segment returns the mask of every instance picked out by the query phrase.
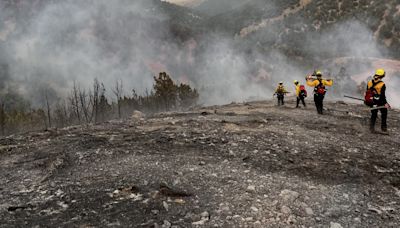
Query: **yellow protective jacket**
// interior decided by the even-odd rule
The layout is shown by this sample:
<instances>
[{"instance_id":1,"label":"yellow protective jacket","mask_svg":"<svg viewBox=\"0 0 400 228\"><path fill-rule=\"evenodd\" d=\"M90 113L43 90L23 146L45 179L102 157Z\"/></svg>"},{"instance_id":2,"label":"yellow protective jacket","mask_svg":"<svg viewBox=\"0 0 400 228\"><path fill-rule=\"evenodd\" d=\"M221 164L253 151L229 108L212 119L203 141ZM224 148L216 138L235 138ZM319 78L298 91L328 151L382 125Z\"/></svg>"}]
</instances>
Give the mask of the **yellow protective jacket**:
<instances>
[{"instance_id":1,"label":"yellow protective jacket","mask_svg":"<svg viewBox=\"0 0 400 228\"><path fill-rule=\"evenodd\" d=\"M367 89L370 89L373 85L373 83L375 83L375 87L374 87L377 93L377 94L381 95L382 91L382 88L385 87L385 83L379 79L380 80L370 80L367 85Z\"/></svg>"},{"instance_id":2,"label":"yellow protective jacket","mask_svg":"<svg viewBox=\"0 0 400 228\"><path fill-rule=\"evenodd\" d=\"M316 80L307 80L307 85L311 87L317 87L319 84L320 83L319 80L315 79ZM322 79L321 82L322 82L324 86L332 86L333 84L333 80L328 80Z\"/></svg>"},{"instance_id":3,"label":"yellow protective jacket","mask_svg":"<svg viewBox=\"0 0 400 228\"><path fill-rule=\"evenodd\" d=\"M300 93L300 84L299 84L295 86L296 92L296 96L299 97Z\"/></svg>"},{"instance_id":4,"label":"yellow protective jacket","mask_svg":"<svg viewBox=\"0 0 400 228\"><path fill-rule=\"evenodd\" d=\"M279 84L275 91L276 94L283 94L287 93L287 91L284 87L282 84L282 86L280 85Z\"/></svg>"},{"instance_id":5,"label":"yellow protective jacket","mask_svg":"<svg viewBox=\"0 0 400 228\"><path fill-rule=\"evenodd\" d=\"M379 100L377 102L378 105L381 106L385 105L387 103L385 91L386 91L386 86L384 82L380 79L376 80L372 79L374 80L370 80L367 85L367 90L369 89L375 84L374 88L377 94L380 95L379 98Z\"/></svg>"}]
</instances>

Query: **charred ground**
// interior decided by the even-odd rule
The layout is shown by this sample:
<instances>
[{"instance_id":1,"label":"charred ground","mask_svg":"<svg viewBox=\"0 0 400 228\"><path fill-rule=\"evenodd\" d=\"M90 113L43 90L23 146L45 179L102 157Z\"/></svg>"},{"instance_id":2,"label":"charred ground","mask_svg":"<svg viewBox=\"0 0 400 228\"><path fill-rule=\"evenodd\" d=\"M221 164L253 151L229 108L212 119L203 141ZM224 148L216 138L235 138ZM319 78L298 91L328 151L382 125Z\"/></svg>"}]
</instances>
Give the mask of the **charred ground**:
<instances>
[{"instance_id":1,"label":"charred ground","mask_svg":"<svg viewBox=\"0 0 400 228\"><path fill-rule=\"evenodd\" d=\"M389 113L390 136L370 134L367 127L369 113L361 106L339 102L326 104L326 115L320 117L311 105L305 109L294 109L292 100L284 107L280 108L269 102L253 102L201 108L181 113L166 113L150 116L135 115L132 119L124 121L111 121L104 124L84 127L78 126L55 130L4 137L0 139L0 209L1 227L103 227L107 226L142 227L303 227L398 227L400 223L399 206L400 189L399 114L395 110Z\"/></svg>"}]
</instances>

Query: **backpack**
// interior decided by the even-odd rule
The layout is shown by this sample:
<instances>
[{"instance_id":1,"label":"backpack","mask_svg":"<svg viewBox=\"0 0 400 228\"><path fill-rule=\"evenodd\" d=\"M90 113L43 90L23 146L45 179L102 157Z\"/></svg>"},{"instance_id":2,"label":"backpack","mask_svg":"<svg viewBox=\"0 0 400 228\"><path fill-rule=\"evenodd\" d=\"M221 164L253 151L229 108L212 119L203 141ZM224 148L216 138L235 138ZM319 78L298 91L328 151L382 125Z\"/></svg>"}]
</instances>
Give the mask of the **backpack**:
<instances>
[{"instance_id":1,"label":"backpack","mask_svg":"<svg viewBox=\"0 0 400 228\"><path fill-rule=\"evenodd\" d=\"M303 97L307 97L307 90L306 90L304 85L300 85L299 90L300 88L300 91L299 96Z\"/></svg>"},{"instance_id":2,"label":"backpack","mask_svg":"<svg viewBox=\"0 0 400 228\"><path fill-rule=\"evenodd\" d=\"M314 88L314 92L319 95L325 95L326 91L326 89L322 81L323 80L319 80L319 84Z\"/></svg>"},{"instance_id":3,"label":"backpack","mask_svg":"<svg viewBox=\"0 0 400 228\"><path fill-rule=\"evenodd\" d=\"M375 90L375 86L382 82L380 81L376 83L373 81L372 80L372 84L371 88L367 89L367 91L365 93L364 100L364 104L368 106L372 106L376 104L376 100L377 102L380 98L380 95L378 94L376 88Z\"/></svg>"}]
</instances>

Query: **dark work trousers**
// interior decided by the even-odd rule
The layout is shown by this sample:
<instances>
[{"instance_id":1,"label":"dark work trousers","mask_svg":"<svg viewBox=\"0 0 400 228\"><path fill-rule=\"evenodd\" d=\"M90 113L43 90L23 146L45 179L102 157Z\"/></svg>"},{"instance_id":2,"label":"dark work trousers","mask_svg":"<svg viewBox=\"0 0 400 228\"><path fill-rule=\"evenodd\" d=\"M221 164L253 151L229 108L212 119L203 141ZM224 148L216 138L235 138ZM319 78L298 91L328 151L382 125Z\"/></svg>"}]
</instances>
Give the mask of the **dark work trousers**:
<instances>
[{"instance_id":1,"label":"dark work trousers","mask_svg":"<svg viewBox=\"0 0 400 228\"><path fill-rule=\"evenodd\" d=\"M284 94L277 94L278 104L278 106L283 105L284 105Z\"/></svg>"},{"instance_id":2,"label":"dark work trousers","mask_svg":"<svg viewBox=\"0 0 400 228\"><path fill-rule=\"evenodd\" d=\"M318 94L314 94L314 100L318 114L323 114L323 105L324 95Z\"/></svg>"},{"instance_id":3,"label":"dark work trousers","mask_svg":"<svg viewBox=\"0 0 400 228\"><path fill-rule=\"evenodd\" d=\"M305 97L303 96L298 96L297 99L296 108L300 107L299 106L300 102L300 100L305 108L306 106L305 101Z\"/></svg>"},{"instance_id":4,"label":"dark work trousers","mask_svg":"<svg viewBox=\"0 0 400 228\"><path fill-rule=\"evenodd\" d=\"M387 117L388 111L385 107L384 109L371 110L371 116L370 129L373 130L375 129L375 125L378 115L378 111L380 110L381 114L381 127L382 131L387 131Z\"/></svg>"}]
</instances>

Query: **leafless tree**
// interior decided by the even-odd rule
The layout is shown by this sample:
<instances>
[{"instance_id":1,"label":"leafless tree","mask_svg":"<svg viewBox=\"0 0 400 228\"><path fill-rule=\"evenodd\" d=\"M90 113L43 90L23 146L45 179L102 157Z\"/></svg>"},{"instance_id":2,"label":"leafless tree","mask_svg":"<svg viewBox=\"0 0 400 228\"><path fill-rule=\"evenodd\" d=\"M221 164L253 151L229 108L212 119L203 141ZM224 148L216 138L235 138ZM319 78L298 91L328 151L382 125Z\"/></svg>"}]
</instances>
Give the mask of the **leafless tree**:
<instances>
[{"instance_id":1,"label":"leafless tree","mask_svg":"<svg viewBox=\"0 0 400 228\"><path fill-rule=\"evenodd\" d=\"M51 109L48 95L48 91L46 90L44 90L44 96L46 108L47 115L48 127L50 128L52 127L51 114Z\"/></svg>"},{"instance_id":2,"label":"leafless tree","mask_svg":"<svg viewBox=\"0 0 400 228\"><path fill-rule=\"evenodd\" d=\"M94 113L90 110L92 106L92 100L89 94L88 96L85 90L83 90L79 89L79 99L82 112L85 118L85 122L89 124L92 120L92 113ZM89 93L90 95L90 90Z\"/></svg>"},{"instance_id":3,"label":"leafless tree","mask_svg":"<svg viewBox=\"0 0 400 228\"><path fill-rule=\"evenodd\" d=\"M58 102L55 107L54 114L57 127L64 127L68 125L68 114L66 104L64 100L62 100Z\"/></svg>"},{"instance_id":4,"label":"leafless tree","mask_svg":"<svg viewBox=\"0 0 400 228\"><path fill-rule=\"evenodd\" d=\"M105 87L103 83L101 83L99 89L99 99L98 103L99 115L99 121L101 122L105 121L108 117L108 115L112 107L109 104L106 95L106 91Z\"/></svg>"},{"instance_id":5,"label":"leafless tree","mask_svg":"<svg viewBox=\"0 0 400 228\"><path fill-rule=\"evenodd\" d=\"M116 83L114 89L112 89L112 90L115 95L117 99L118 116L118 118L121 118L121 102L123 91L123 87L122 80L118 79L117 78Z\"/></svg>"},{"instance_id":6,"label":"leafless tree","mask_svg":"<svg viewBox=\"0 0 400 228\"><path fill-rule=\"evenodd\" d=\"M75 81L74 80L73 86L72 93L69 98L70 103L74 113L77 119L79 124L81 123L81 118L79 96L79 90L77 86Z\"/></svg>"},{"instance_id":7,"label":"leafless tree","mask_svg":"<svg viewBox=\"0 0 400 228\"><path fill-rule=\"evenodd\" d=\"M46 127L43 129L47 129L49 128L48 125L48 119L46 114L44 110L42 109L38 109L38 111L37 111L40 118L38 119L42 119L43 123L44 123L44 127Z\"/></svg>"},{"instance_id":8,"label":"leafless tree","mask_svg":"<svg viewBox=\"0 0 400 228\"><path fill-rule=\"evenodd\" d=\"M94 118L94 122L97 123L99 120L99 100L100 84L99 82L96 77L96 79L94 79L93 88L93 94L91 94L92 106L93 114Z\"/></svg>"}]
</instances>

